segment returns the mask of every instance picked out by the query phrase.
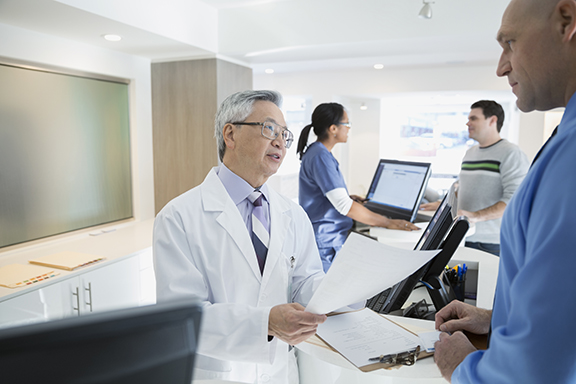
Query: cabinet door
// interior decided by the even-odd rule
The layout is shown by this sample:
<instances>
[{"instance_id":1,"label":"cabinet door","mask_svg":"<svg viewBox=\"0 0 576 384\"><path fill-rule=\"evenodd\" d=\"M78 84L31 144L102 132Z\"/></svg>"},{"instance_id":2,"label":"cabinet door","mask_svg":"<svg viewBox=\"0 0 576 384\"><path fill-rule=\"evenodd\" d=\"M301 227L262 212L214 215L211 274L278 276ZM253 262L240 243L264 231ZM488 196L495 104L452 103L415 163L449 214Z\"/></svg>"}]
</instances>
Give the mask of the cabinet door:
<instances>
[{"instance_id":1,"label":"cabinet door","mask_svg":"<svg viewBox=\"0 0 576 384\"><path fill-rule=\"evenodd\" d=\"M0 328L16 326L62 318L66 316L70 316L73 312L71 305L72 301L69 286L73 285L77 286L77 278L68 279L39 289L32 290L20 296L4 301L0 303ZM72 279L73 282L67 281Z\"/></svg>"},{"instance_id":2,"label":"cabinet door","mask_svg":"<svg viewBox=\"0 0 576 384\"><path fill-rule=\"evenodd\" d=\"M82 313L97 312L139 306L140 304L140 265L137 255L114 263L111 263L102 268L93 271L87 272L79 276L80 283L83 299L81 303Z\"/></svg>"}]
</instances>

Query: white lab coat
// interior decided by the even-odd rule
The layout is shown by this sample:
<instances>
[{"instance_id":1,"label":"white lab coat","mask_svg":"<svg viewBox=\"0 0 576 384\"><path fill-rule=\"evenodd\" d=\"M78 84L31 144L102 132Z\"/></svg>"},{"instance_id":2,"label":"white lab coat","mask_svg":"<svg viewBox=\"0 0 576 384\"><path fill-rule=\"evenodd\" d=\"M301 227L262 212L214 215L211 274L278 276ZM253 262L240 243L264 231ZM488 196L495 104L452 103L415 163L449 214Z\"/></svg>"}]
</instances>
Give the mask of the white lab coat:
<instances>
[{"instance_id":1,"label":"white lab coat","mask_svg":"<svg viewBox=\"0 0 576 384\"><path fill-rule=\"evenodd\" d=\"M294 351L290 352L287 344L275 338L268 342L268 318L271 307L280 304L296 302L306 305L324 276L310 221L301 207L288 199L270 190L270 243L263 276L260 271L250 235L240 214L213 168L202 184L169 202L157 216L154 226L154 256L158 301L186 298L200 300L203 304L203 317L194 379L216 379L255 383L294 383L298 381Z\"/></svg>"}]
</instances>

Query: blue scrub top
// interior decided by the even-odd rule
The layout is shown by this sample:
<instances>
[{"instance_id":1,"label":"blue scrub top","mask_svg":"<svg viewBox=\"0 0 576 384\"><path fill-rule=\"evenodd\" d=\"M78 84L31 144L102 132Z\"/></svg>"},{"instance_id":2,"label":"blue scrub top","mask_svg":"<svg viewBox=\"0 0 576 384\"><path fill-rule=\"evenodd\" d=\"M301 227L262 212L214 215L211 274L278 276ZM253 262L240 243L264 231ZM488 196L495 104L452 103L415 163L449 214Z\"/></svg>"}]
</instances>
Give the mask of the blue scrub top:
<instances>
[{"instance_id":1,"label":"blue scrub top","mask_svg":"<svg viewBox=\"0 0 576 384\"><path fill-rule=\"evenodd\" d=\"M339 168L339 163L321 142L314 142L308 148L302 158L299 176L299 202L308 215L313 225L317 244L319 248L337 247L342 246L353 224L352 219L339 213L325 196L326 193L337 188L343 188L347 190L343 176Z\"/></svg>"}]
</instances>

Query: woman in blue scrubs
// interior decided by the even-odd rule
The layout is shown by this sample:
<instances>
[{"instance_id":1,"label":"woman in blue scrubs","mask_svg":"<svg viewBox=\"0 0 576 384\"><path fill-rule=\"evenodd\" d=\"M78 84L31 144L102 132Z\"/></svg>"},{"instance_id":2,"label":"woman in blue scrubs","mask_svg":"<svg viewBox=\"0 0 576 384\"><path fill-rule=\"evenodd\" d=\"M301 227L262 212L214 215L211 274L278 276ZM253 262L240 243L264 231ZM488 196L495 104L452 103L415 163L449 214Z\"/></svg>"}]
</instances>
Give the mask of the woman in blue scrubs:
<instances>
[{"instance_id":1,"label":"woman in blue scrubs","mask_svg":"<svg viewBox=\"0 0 576 384\"><path fill-rule=\"evenodd\" d=\"M300 155L301 165L299 176L299 203L307 213L313 225L317 242L325 273L329 269L334 258L344 243L353 224L353 220L369 225L402 230L419 230L417 226L407 221L390 219L369 210L361 204L362 199L357 196L349 196L338 162L331 153L332 148L338 143L343 143L347 142L350 125L348 116L343 106L337 103L324 103L316 107L312 115L312 123L303 128L298 142L297 151ZM307 147L308 138L312 128L318 139Z\"/></svg>"}]
</instances>

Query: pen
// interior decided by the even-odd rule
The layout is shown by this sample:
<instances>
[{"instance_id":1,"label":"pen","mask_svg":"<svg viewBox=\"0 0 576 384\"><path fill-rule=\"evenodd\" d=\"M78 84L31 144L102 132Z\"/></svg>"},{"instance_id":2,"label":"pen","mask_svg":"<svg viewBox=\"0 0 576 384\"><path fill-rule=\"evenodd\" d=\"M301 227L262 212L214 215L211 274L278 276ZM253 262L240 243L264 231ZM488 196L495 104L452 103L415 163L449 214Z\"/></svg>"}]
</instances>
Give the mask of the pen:
<instances>
[{"instance_id":1,"label":"pen","mask_svg":"<svg viewBox=\"0 0 576 384\"><path fill-rule=\"evenodd\" d=\"M381 355L377 357L375 357L369 358L369 361L378 361L383 362L387 360L392 359L397 354L390 354L388 355Z\"/></svg>"}]
</instances>

